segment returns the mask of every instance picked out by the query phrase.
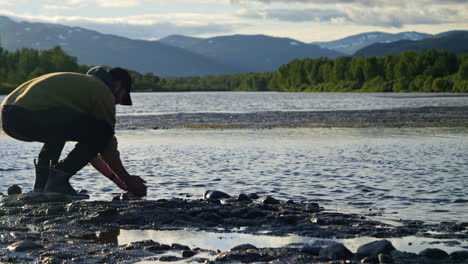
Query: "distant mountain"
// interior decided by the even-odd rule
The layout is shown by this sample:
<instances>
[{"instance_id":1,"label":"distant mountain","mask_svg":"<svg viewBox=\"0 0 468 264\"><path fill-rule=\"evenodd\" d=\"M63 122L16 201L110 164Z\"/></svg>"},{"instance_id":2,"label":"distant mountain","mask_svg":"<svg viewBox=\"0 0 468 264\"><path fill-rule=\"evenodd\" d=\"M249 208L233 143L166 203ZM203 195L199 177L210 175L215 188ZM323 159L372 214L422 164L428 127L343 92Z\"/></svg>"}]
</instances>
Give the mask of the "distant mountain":
<instances>
[{"instance_id":1,"label":"distant mountain","mask_svg":"<svg viewBox=\"0 0 468 264\"><path fill-rule=\"evenodd\" d=\"M424 49L447 50L459 54L468 54L468 31L451 31L438 34L433 37L428 38L416 41L407 40L403 40L391 43L376 43L357 51L354 55L357 56L361 55L366 56L384 56L391 53L400 54L404 51L409 50L414 50L418 51Z\"/></svg>"},{"instance_id":2,"label":"distant mountain","mask_svg":"<svg viewBox=\"0 0 468 264\"><path fill-rule=\"evenodd\" d=\"M358 50L375 43L388 43L397 41L402 40L418 40L433 36L432 35L423 33L413 32L405 32L393 34L389 33L381 32L369 32L367 33L363 33L332 41L326 42L314 42L311 44L316 44L323 48L327 48L333 50L347 54L354 54Z\"/></svg>"},{"instance_id":3,"label":"distant mountain","mask_svg":"<svg viewBox=\"0 0 468 264\"><path fill-rule=\"evenodd\" d=\"M214 60L221 61L229 64L237 68L242 68L249 72L253 72L274 71L281 65L289 62L294 59L323 57L334 58L345 54L338 52L322 48L316 45L308 44L289 38L280 38L261 35L241 35L223 36L208 38L196 38L177 35L173 35L159 40L160 43L176 46L210 58Z\"/></svg>"},{"instance_id":4,"label":"distant mountain","mask_svg":"<svg viewBox=\"0 0 468 264\"><path fill-rule=\"evenodd\" d=\"M187 50L165 44L155 41L133 40L113 35L108 35L77 27L71 27L53 24L17 22L5 17L0 16L0 43L3 48L12 51L25 47L43 50L59 45L69 54L77 57L79 64L119 66L145 73L152 72L159 76L189 76L214 75L238 72L242 70Z\"/></svg>"}]
</instances>

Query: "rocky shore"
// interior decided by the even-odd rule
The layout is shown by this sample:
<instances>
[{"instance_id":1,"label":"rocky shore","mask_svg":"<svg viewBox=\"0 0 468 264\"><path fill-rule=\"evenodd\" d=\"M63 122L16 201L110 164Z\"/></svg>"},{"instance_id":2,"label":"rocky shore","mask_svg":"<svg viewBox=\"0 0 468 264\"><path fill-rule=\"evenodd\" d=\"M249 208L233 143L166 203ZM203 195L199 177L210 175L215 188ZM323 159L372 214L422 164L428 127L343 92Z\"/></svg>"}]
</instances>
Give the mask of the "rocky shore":
<instances>
[{"instance_id":1,"label":"rocky shore","mask_svg":"<svg viewBox=\"0 0 468 264\"><path fill-rule=\"evenodd\" d=\"M79 201L67 196L51 193L36 193L16 194L17 190L0 199L0 262L5 263L135 263L141 261L168 263L439 263L468 263L468 250L461 250L449 253L430 245L419 253L409 253L396 249L388 239L392 238L412 236L440 239L448 238L465 242L468 238L468 223L444 222L437 224L428 224L418 221L402 221L397 227L372 220L363 215L329 212L317 203L296 201L281 201L269 196L259 197L255 194L242 194L235 198L218 191L206 191L202 199L188 199L150 200L132 199L126 194L118 195L108 201ZM124 244L117 242L121 230L192 230L214 232L239 232L255 235L268 233L269 236L285 236L293 234L299 236L329 239L327 244L299 243L277 248L260 248L248 243L241 243L229 250L223 251L193 247L179 243L166 244L145 238ZM335 239L372 236L376 241L356 246L357 250L352 251Z\"/></svg>"},{"instance_id":2,"label":"rocky shore","mask_svg":"<svg viewBox=\"0 0 468 264\"><path fill-rule=\"evenodd\" d=\"M123 115L117 117L117 129L137 129L141 128L152 129L193 128L207 128L218 129L241 128L314 127L425 127L468 127L468 106L460 106L456 107L434 107L412 108L401 108L377 110L306 111L291 111L283 112L279 111L248 113L192 113L149 115Z\"/></svg>"}]
</instances>

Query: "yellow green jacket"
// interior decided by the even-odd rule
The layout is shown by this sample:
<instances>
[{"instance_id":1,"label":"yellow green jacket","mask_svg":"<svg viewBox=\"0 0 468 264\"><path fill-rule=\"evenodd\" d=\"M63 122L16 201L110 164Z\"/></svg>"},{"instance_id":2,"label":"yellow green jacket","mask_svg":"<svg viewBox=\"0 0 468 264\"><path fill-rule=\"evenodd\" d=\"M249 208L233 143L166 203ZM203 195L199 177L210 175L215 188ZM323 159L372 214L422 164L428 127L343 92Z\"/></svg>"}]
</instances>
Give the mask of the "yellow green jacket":
<instances>
[{"instance_id":1,"label":"yellow green jacket","mask_svg":"<svg viewBox=\"0 0 468 264\"><path fill-rule=\"evenodd\" d=\"M76 73L61 72L43 75L22 84L7 96L1 105L17 105L31 111L43 110L51 108L67 108L96 118L96 119L105 121L115 130L116 115L115 98L106 84L101 80L96 77ZM104 160L111 166L112 163L120 163L119 153L117 149L117 140L114 136L101 155Z\"/></svg>"}]
</instances>

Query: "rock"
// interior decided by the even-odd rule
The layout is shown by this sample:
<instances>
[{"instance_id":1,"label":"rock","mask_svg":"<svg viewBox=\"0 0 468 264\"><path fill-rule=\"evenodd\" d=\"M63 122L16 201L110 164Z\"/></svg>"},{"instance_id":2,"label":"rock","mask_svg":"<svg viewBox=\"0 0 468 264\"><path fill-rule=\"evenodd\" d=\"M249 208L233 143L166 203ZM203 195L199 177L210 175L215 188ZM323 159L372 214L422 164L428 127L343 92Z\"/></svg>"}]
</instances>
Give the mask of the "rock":
<instances>
[{"instance_id":1,"label":"rock","mask_svg":"<svg viewBox=\"0 0 468 264\"><path fill-rule=\"evenodd\" d=\"M22 191L21 187L15 184L15 185L10 186L7 191L8 195L10 195L21 194L22 192Z\"/></svg>"},{"instance_id":2,"label":"rock","mask_svg":"<svg viewBox=\"0 0 468 264\"><path fill-rule=\"evenodd\" d=\"M173 243L171 246L172 249L182 250L186 250L190 251L191 250L190 247L186 246L187 245L182 245L177 243Z\"/></svg>"},{"instance_id":3,"label":"rock","mask_svg":"<svg viewBox=\"0 0 468 264\"><path fill-rule=\"evenodd\" d=\"M112 201L115 202L122 201L126 201L131 200L130 196L126 193L122 193L124 194L120 194L113 197Z\"/></svg>"},{"instance_id":4,"label":"rock","mask_svg":"<svg viewBox=\"0 0 468 264\"><path fill-rule=\"evenodd\" d=\"M224 198L231 198L231 196L226 193L222 192L223 191L212 190L209 190L205 191L203 196L204 200L220 200Z\"/></svg>"},{"instance_id":5,"label":"rock","mask_svg":"<svg viewBox=\"0 0 468 264\"><path fill-rule=\"evenodd\" d=\"M232 198L224 198L218 201L220 201L220 204L225 205L229 205L237 202L237 200Z\"/></svg>"},{"instance_id":6,"label":"rock","mask_svg":"<svg viewBox=\"0 0 468 264\"><path fill-rule=\"evenodd\" d=\"M323 249L320 247L308 245L304 246L301 250L301 252L312 255L317 256L320 254L320 250Z\"/></svg>"},{"instance_id":7,"label":"rock","mask_svg":"<svg viewBox=\"0 0 468 264\"><path fill-rule=\"evenodd\" d=\"M66 205L66 213L68 214L72 214L74 212L78 211L78 205L75 203L70 203Z\"/></svg>"},{"instance_id":8,"label":"rock","mask_svg":"<svg viewBox=\"0 0 468 264\"><path fill-rule=\"evenodd\" d=\"M418 257L417 254L412 253L404 252L397 250L392 250L390 254L393 260L408 260L413 259Z\"/></svg>"},{"instance_id":9,"label":"rock","mask_svg":"<svg viewBox=\"0 0 468 264\"><path fill-rule=\"evenodd\" d=\"M446 252L440 249L434 248L427 248L419 253L420 256L422 256L433 259L437 259L448 258L449 256Z\"/></svg>"},{"instance_id":10,"label":"rock","mask_svg":"<svg viewBox=\"0 0 468 264\"><path fill-rule=\"evenodd\" d=\"M241 244L236 246L231 249L230 250L230 251L241 250L256 249L258 248L253 245L249 244Z\"/></svg>"},{"instance_id":11,"label":"rock","mask_svg":"<svg viewBox=\"0 0 468 264\"><path fill-rule=\"evenodd\" d=\"M319 253L320 257L333 260L346 259L351 258L353 255L343 244L339 243L334 243L322 249L321 249Z\"/></svg>"},{"instance_id":12,"label":"rock","mask_svg":"<svg viewBox=\"0 0 468 264\"><path fill-rule=\"evenodd\" d=\"M238 199L237 197L237 201L242 202L252 202L251 198L250 198L245 194L241 194L243 193L239 194Z\"/></svg>"},{"instance_id":13,"label":"rock","mask_svg":"<svg viewBox=\"0 0 468 264\"><path fill-rule=\"evenodd\" d=\"M289 200L285 202L285 205L292 205L296 203L292 200Z\"/></svg>"},{"instance_id":14,"label":"rock","mask_svg":"<svg viewBox=\"0 0 468 264\"><path fill-rule=\"evenodd\" d=\"M266 204L270 205L275 204L279 204L279 201L274 198L270 196L263 196L262 199L262 204Z\"/></svg>"},{"instance_id":15,"label":"rock","mask_svg":"<svg viewBox=\"0 0 468 264\"><path fill-rule=\"evenodd\" d=\"M223 219L222 218L222 217L216 213L212 212L203 212L199 214L198 213L197 217L202 218L204 220L214 222L218 222Z\"/></svg>"},{"instance_id":16,"label":"rock","mask_svg":"<svg viewBox=\"0 0 468 264\"><path fill-rule=\"evenodd\" d=\"M391 253L395 249L389 240L380 240L376 241L365 244L359 247L356 253L356 255L362 258L367 257L377 257L379 254L384 253L382 254L387 254Z\"/></svg>"},{"instance_id":17,"label":"rock","mask_svg":"<svg viewBox=\"0 0 468 264\"><path fill-rule=\"evenodd\" d=\"M252 219L260 217L264 217L266 215L261 209L255 208L250 208L247 212L247 213L243 215L243 218L250 219Z\"/></svg>"},{"instance_id":18,"label":"rock","mask_svg":"<svg viewBox=\"0 0 468 264\"><path fill-rule=\"evenodd\" d=\"M393 263L393 259L390 255L384 254L383 255L382 253L378 255L378 259L380 264L388 264Z\"/></svg>"},{"instance_id":19,"label":"rock","mask_svg":"<svg viewBox=\"0 0 468 264\"><path fill-rule=\"evenodd\" d=\"M46 214L47 215L52 215L61 214L65 212L65 207L62 205L57 205L53 206L47 209Z\"/></svg>"},{"instance_id":20,"label":"rock","mask_svg":"<svg viewBox=\"0 0 468 264\"><path fill-rule=\"evenodd\" d=\"M36 249L43 248L43 246L36 243L32 241L28 240L24 240L22 241L16 242L12 244L7 247L7 250L12 251L17 251L17 252L21 251L32 250Z\"/></svg>"},{"instance_id":21,"label":"rock","mask_svg":"<svg viewBox=\"0 0 468 264\"><path fill-rule=\"evenodd\" d=\"M366 257L364 258L359 262L366 264L375 264L379 263L378 257L374 256L370 257Z\"/></svg>"},{"instance_id":22,"label":"rock","mask_svg":"<svg viewBox=\"0 0 468 264\"><path fill-rule=\"evenodd\" d=\"M59 203L57 202L65 203L69 203L73 200L71 196L57 193L48 193L32 192L21 194L15 196L14 194L9 196L3 197L1 202L3 206L10 207L23 206L26 204L30 204L53 203Z\"/></svg>"},{"instance_id":23,"label":"rock","mask_svg":"<svg viewBox=\"0 0 468 264\"><path fill-rule=\"evenodd\" d=\"M172 262L184 260L182 258L174 256L163 256L159 258L159 261L164 262Z\"/></svg>"},{"instance_id":24,"label":"rock","mask_svg":"<svg viewBox=\"0 0 468 264\"><path fill-rule=\"evenodd\" d=\"M182 255L183 258L189 258L197 254L196 253L196 252L189 250L183 250Z\"/></svg>"},{"instance_id":25,"label":"rock","mask_svg":"<svg viewBox=\"0 0 468 264\"><path fill-rule=\"evenodd\" d=\"M259 199L259 196L255 193L251 193L247 195L249 196L248 197L251 199Z\"/></svg>"},{"instance_id":26,"label":"rock","mask_svg":"<svg viewBox=\"0 0 468 264\"><path fill-rule=\"evenodd\" d=\"M318 203L308 203L306 206L306 211L311 212L320 212L320 207Z\"/></svg>"},{"instance_id":27,"label":"rock","mask_svg":"<svg viewBox=\"0 0 468 264\"><path fill-rule=\"evenodd\" d=\"M468 250L460 250L462 251L457 251L453 252L450 254L450 258L454 260L468 260Z\"/></svg>"}]
</instances>

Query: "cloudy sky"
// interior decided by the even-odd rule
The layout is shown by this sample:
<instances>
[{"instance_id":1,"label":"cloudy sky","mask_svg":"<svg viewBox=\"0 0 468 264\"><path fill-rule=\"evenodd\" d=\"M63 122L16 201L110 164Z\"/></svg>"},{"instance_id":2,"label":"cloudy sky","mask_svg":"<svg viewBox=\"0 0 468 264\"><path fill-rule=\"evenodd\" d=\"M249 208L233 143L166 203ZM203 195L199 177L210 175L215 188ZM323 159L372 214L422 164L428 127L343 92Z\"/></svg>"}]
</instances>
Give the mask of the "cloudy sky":
<instances>
[{"instance_id":1,"label":"cloudy sky","mask_svg":"<svg viewBox=\"0 0 468 264\"><path fill-rule=\"evenodd\" d=\"M114 34L135 39L158 39L173 34L201 37L238 34L262 34L280 37L287 37L306 42L335 40L354 34L371 31L381 31L394 33L405 31L418 31L432 34L455 29L468 29L468 0L124 0L64 0L60 1L44 0L0 0L0 14L19 20L56 23L93 29L103 33Z\"/></svg>"}]
</instances>

